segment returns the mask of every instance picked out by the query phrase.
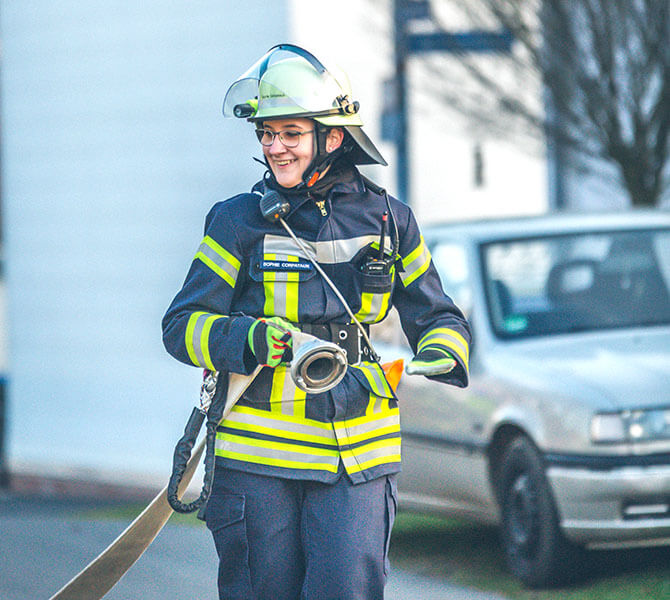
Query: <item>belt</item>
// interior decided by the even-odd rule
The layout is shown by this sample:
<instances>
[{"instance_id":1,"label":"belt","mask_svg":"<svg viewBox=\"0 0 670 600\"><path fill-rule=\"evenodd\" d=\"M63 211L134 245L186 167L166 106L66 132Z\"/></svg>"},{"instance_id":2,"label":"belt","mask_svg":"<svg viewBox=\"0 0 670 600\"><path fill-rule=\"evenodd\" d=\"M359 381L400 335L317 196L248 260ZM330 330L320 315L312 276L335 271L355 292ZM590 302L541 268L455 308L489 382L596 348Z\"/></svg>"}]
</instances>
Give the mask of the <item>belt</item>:
<instances>
[{"instance_id":1,"label":"belt","mask_svg":"<svg viewBox=\"0 0 670 600\"><path fill-rule=\"evenodd\" d=\"M371 353L369 348L356 324L326 323L328 324L308 323L298 323L297 325L303 332L314 336L323 340L332 342L344 349L347 354L347 360L348 364L357 364L363 360L371 360ZM369 336L369 326L363 323L366 332Z\"/></svg>"}]
</instances>

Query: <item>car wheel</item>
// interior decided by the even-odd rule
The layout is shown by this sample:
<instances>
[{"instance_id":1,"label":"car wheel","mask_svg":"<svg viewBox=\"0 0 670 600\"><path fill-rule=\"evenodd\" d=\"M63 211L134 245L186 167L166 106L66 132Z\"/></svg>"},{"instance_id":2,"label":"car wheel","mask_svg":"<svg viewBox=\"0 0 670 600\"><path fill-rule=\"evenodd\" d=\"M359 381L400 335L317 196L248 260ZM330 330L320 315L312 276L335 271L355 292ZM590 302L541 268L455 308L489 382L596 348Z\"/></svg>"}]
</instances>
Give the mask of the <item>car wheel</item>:
<instances>
[{"instance_id":1,"label":"car wheel","mask_svg":"<svg viewBox=\"0 0 670 600\"><path fill-rule=\"evenodd\" d=\"M560 531L557 513L545 475L541 458L537 450L528 438L522 436L514 439L505 449L498 473L498 487L501 510L501 535L508 568L529 587L542 587L560 584L577 573L572 567L577 549L567 542Z\"/></svg>"}]
</instances>

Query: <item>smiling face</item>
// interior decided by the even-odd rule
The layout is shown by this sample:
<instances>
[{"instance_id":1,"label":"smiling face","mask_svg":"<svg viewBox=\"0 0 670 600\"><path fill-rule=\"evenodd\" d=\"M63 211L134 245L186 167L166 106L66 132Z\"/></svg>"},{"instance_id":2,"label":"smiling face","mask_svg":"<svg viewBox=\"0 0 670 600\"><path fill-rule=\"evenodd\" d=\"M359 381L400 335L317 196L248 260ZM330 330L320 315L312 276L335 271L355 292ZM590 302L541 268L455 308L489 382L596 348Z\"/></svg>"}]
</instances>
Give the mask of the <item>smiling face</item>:
<instances>
[{"instance_id":1,"label":"smiling face","mask_svg":"<svg viewBox=\"0 0 670 600\"><path fill-rule=\"evenodd\" d=\"M296 187L302 180L302 176L314 155L314 133L305 135L300 135L298 146L291 148L286 147L280 140L278 135L275 136L271 146L263 146L263 152L279 185L286 188ZM296 132L309 132L314 130L314 122L306 118L288 118L264 121L263 128L274 133L287 131Z\"/></svg>"}]
</instances>

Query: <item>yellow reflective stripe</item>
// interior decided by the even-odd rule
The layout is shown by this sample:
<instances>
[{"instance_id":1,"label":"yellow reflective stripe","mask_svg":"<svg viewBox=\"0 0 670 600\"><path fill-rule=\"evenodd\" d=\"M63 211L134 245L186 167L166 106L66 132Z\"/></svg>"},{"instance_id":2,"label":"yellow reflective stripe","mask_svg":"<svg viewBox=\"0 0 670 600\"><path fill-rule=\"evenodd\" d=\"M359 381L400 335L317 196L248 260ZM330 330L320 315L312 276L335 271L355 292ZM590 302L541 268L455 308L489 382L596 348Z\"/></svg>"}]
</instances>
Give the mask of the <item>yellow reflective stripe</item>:
<instances>
[{"instance_id":1,"label":"yellow reflective stripe","mask_svg":"<svg viewBox=\"0 0 670 600\"><path fill-rule=\"evenodd\" d=\"M234 288L241 264L237 258L217 243L214 239L209 236L205 236L194 258L199 259L223 279L232 287Z\"/></svg>"},{"instance_id":2,"label":"yellow reflective stripe","mask_svg":"<svg viewBox=\"0 0 670 600\"><path fill-rule=\"evenodd\" d=\"M298 322L298 308L299 284L300 272L290 272L287 274L286 289L286 294L285 317L292 322ZM293 260L298 261L297 257L294 259L289 256L289 260Z\"/></svg>"},{"instance_id":3,"label":"yellow reflective stripe","mask_svg":"<svg viewBox=\"0 0 670 600\"><path fill-rule=\"evenodd\" d=\"M402 259L402 263L405 268L409 265L415 260L420 257L424 250L425 244L423 237L420 237L420 242L415 249L410 252L406 257Z\"/></svg>"},{"instance_id":4,"label":"yellow reflective stripe","mask_svg":"<svg viewBox=\"0 0 670 600\"><path fill-rule=\"evenodd\" d=\"M306 446L284 442L280 442L257 439L223 432L217 432L217 438L224 441L254 447L271 449L279 451L289 452L307 456L327 456L331 457L340 455L338 449L317 448L312 446Z\"/></svg>"},{"instance_id":5,"label":"yellow reflective stripe","mask_svg":"<svg viewBox=\"0 0 670 600\"><path fill-rule=\"evenodd\" d=\"M296 469L321 470L336 473L338 469L337 462L333 464L329 463L305 463L283 459L276 459L241 453L224 450L216 450L215 455L232 460L271 466Z\"/></svg>"},{"instance_id":6,"label":"yellow reflective stripe","mask_svg":"<svg viewBox=\"0 0 670 600\"><path fill-rule=\"evenodd\" d=\"M402 264L405 272L400 273L401 279L405 287L409 285L427 270L431 261L431 256L422 236L420 244L406 257L402 259Z\"/></svg>"},{"instance_id":7,"label":"yellow reflective stripe","mask_svg":"<svg viewBox=\"0 0 670 600\"><path fill-rule=\"evenodd\" d=\"M450 350L456 353L461 359L464 364L467 370L469 361L468 359L468 355L462 348L462 347L451 340L447 339L441 339L439 340L435 340L433 343L437 344L439 341L439 345L447 347Z\"/></svg>"},{"instance_id":8,"label":"yellow reflective stripe","mask_svg":"<svg viewBox=\"0 0 670 600\"><path fill-rule=\"evenodd\" d=\"M401 443L399 437L389 438L390 439L381 440L350 450L342 451L341 456L348 473L354 473L362 471L378 465L401 461ZM367 454L370 458L363 459Z\"/></svg>"},{"instance_id":9,"label":"yellow reflective stripe","mask_svg":"<svg viewBox=\"0 0 670 600\"><path fill-rule=\"evenodd\" d=\"M354 435L346 435L338 436L338 440L342 445L349 444L355 444L367 440L383 436L388 434L400 432L400 426L399 421L385 426L376 428L371 431L367 431Z\"/></svg>"},{"instance_id":10,"label":"yellow reflective stripe","mask_svg":"<svg viewBox=\"0 0 670 600\"><path fill-rule=\"evenodd\" d=\"M377 395L389 398L393 396L389 385L385 378L383 371L380 366L375 363L363 363L359 365L350 365L351 368L355 368L362 371L369 385L369 389Z\"/></svg>"},{"instance_id":11,"label":"yellow reflective stripe","mask_svg":"<svg viewBox=\"0 0 670 600\"><path fill-rule=\"evenodd\" d=\"M277 437L281 437L326 445L336 446L337 444L332 424L308 419L302 419L285 415L236 405L223 423L224 427L241 431L248 431Z\"/></svg>"},{"instance_id":12,"label":"yellow reflective stripe","mask_svg":"<svg viewBox=\"0 0 670 600\"><path fill-rule=\"evenodd\" d=\"M361 308L355 315L359 322L374 323L380 321L386 315L390 298L390 293L377 294L365 292L361 294Z\"/></svg>"},{"instance_id":13,"label":"yellow reflective stripe","mask_svg":"<svg viewBox=\"0 0 670 600\"><path fill-rule=\"evenodd\" d=\"M373 322L377 322L382 320L385 316L388 311L388 307L391 295L389 291L389 293L385 293L381 295L380 302L381 306Z\"/></svg>"},{"instance_id":14,"label":"yellow reflective stripe","mask_svg":"<svg viewBox=\"0 0 670 600\"><path fill-rule=\"evenodd\" d=\"M264 316L277 316L278 314L275 309L275 284L276 272L270 271L263 271L263 280L265 300L264 307ZM277 259L275 254L264 254L264 258L271 260Z\"/></svg>"},{"instance_id":15,"label":"yellow reflective stripe","mask_svg":"<svg viewBox=\"0 0 670 600\"><path fill-rule=\"evenodd\" d=\"M271 388L270 399L271 412L282 412L283 406L282 400L284 389L284 384L287 372L286 367L280 365L274 369Z\"/></svg>"},{"instance_id":16,"label":"yellow reflective stripe","mask_svg":"<svg viewBox=\"0 0 670 600\"><path fill-rule=\"evenodd\" d=\"M419 351L429 345L437 345L444 346L452 350L461 358L467 369L469 360L469 347L467 342L460 333L449 328L438 328L430 331L421 338L417 348Z\"/></svg>"},{"instance_id":17,"label":"yellow reflective stripe","mask_svg":"<svg viewBox=\"0 0 670 600\"><path fill-rule=\"evenodd\" d=\"M368 405L366 409L366 416L371 416L378 413L383 412L389 411L389 402L387 398L381 397L374 394L370 392Z\"/></svg>"},{"instance_id":18,"label":"yellow reflective stripe","mask_svg":"<svg viewBox=\"0 0 670 600\"><path fill-rule=\"evenodd\" d=\"M355 314L356 319L361 322L365 322L366 317L370 314L372 305L373 293L362 293L361 300L361 307L359 311Z\"/></svg>"},{"instance_id":19,"label":"yellow reflective stripe","mask_svg":"<svg viewBox=\"0 0 670 600\"><path fill-rule=\"evenodd\" d=\"M283 272L263 271L263 279L265 300L264 305L264 316L280 316L294 322L298 322L298 308L300 273L291 271ZM299 262L299 257L272 253L264 253L264 260L277 260Z\"/></svg>"},{"instance_id":20,"label":"yellow reflective stripe","mask_svg":"<svg viewBox=\"0 0 670 600\"><path fill-rule=\"evenodd\" d=\"M191 361L194 365L212 370L217 370L211 360L209 348L209 336L213 323L218 319L224 318L224 316L199 311L191 314L188 321L185 336L185 344L187 352Z\"/></svg>"},{"instance_id":21,"label":"yellow reflective stripe","mask_svg":"<svg viewBox=\"0 0 670 600\"><path fill-rule=\"evenodd\" d=\"M292 404L293 408L293 413L294 417L301 419L305 419L306 411L306 392L298 388L293 384L295 388L294 396L294 400ZM289 376L289 380L293 383L292 378Z\"/></svg>"},{"instance_id":22,"label":"yellow reflective stripe","mask_svg":"<svg viewBox=\"0 0 670 600\"><path fill-rule=\"evenodd\" d=\"M384 293L373 293L363 292L361 295L361 307L355 316L358 321L368 323L375 323L383 320L387 313L391 295L390 292ZM394 281L395 273L395 266L392 265L390 271L391 277L391 281Z\"/></svg>"},{"instance_id":23,"label":"yellow reflective stripe","mask_svg":"<svg viewBox=\"0 0 670 600\"><path fill-rule=\"evenodd\" d=\"M376 422L392 416L397 416L400 410L396 407L382 413L378 413L371 417L367 415L347 420L339 421L333 423L337 432L342 429L356 427Z\"/></svg>"},{"instance_id":24,"label":"yellow reflective stripe","mask_svg":"<svg viewBox=\"0 0 670 600\"><path fill-rule=\"evenodd\" d=\"M242 416L246 416L261 419L267 419L277 423L281 423L287 425L295 425L298 427L308 427L321 429L325 431L332 432L332 424L328 422L324 422L311 419L296 419L290 416L276 414L272 414L267 411L247 406L235 405L232 410L231 415L236 414Z\"/></svg>"},{"instance_id":25,"label":"yellow reflective stripe","mask_svg":"<svg viewBox=\"0 0 670 600\"><path fill-rule=\"evenodd\" d=\"M324 470L336 473L339 460L339 451L301 446L289 443L271 442L227 434L218 433L216 442L215 455L236 460L286 468ZM332 459L328 462L324 462L324 459Z\"/></svg>"},{"instance_id":26,"label":"yellow reflective stripe","mask_svg":"<svg viewBox=\"0 0 670 600\"><path fill-rule=\"evenodd\" d=\"M377 457L361 463L356 463L354 466L346 468L348 472L351 473L361 472L362 471L379 465L398 462L397 463L401 462L401 457L400 452L396 454L388 455Z\"/></svg>"},{"instance_id":27,"label":"yellow reflective stripe","mask_svg":"<svg viewBox=\"0 0 670 600\"><path fill-rule=\"evenodd\" d=\"M204 360L204 366L211 371L215 371L216 369L211 360L209 349L209 335L214 321L222 317L214 315L207 318L203 326L200 342L202 352Z\"/></svg>"},{"instance_id":28,"label":"yellow reflective stripe","mask_svg":"<svg viewBox=\"0 0 670 600\"><path fill-rule=\"evenodd\" d=\"M193 343L193 334L198 317L204 313L200 312L196 312L191 314L188 321L185 336L185 343L188 355L192 363L198 366L202 366L199 362L198 358L195 353L195 349Z\"/></svg>"},{"instance_id":29,"label":"yellow reflective stripe","mask_svg":"<svg viewBox=\"0 0 670 600\"><path fill-rule=\"evenodd\" d=\"M463 363L467 372L469 369L469 362L468 357L461 347L450 340L442 340L442 345L447 347L455 352L461 359Z\"/></svg>"},{"instance_id":30,"label":"yellow reflective stripe","mask_svg":"<svg viewBox=\"0 0 670 600\"><path fill-rule=\"evenodd\" d=\"M274 369L272 380L270 396L270 410L274 413L280 413L305 419L305 406L306 392L296 386L289 372L289 367L280 365Z\"/></svg>"},{"instance_id":31,"label":"yellow reflective stripe","mask_svg":"<svg viewBox=\"0 0 670 600\"><path fill-rule=\"evenodd\" d=\"M462 344L465 349L468 345L464 337L458 332L450 328L436 328L428 332L419 340L418 347L420 348L425 345L425 343L428 339L428 338L438 334L445 334L453 338Z\"/></svg>"},{"instance_id":32,"label":"yellow reflective stripe","mask_svg":"<svg viewBox=\"0 0 670 600\"><path fill-rule=\"evenodd\" d=\"M334 423L335 430L337 435L338 441L341 445L352 444L377 437L400 431L399 412L396 408L377 415L372 418L368 416L361 417L354 419Z\"/></svg>"}]
</instances>

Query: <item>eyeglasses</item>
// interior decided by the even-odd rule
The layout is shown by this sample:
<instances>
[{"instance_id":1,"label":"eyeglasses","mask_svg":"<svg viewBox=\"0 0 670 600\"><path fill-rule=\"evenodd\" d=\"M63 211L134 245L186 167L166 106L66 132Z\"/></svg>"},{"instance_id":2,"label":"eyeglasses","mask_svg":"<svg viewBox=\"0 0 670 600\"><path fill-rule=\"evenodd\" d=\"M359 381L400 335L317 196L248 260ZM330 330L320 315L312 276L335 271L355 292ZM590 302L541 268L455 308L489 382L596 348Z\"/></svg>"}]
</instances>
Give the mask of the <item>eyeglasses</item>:
<instances>
[{"instance_id":1,"label":"eyeglasses","mask_svg":"<svg viewBox=\"0 0 670 600\"><path fill-rule=\"evenodd\" d=\"M313 130L305 131L291 130L287 130L275 132L267 129L257 129L256 134L259 141L264 147L270 147L273 143L276 136L278 136L281 143L288 148L293 148L298 146L303 135L310 134L314 132Z\"/></svg>"}]
</instances>

